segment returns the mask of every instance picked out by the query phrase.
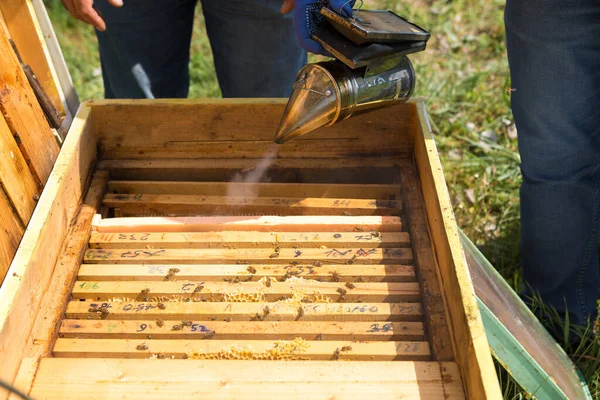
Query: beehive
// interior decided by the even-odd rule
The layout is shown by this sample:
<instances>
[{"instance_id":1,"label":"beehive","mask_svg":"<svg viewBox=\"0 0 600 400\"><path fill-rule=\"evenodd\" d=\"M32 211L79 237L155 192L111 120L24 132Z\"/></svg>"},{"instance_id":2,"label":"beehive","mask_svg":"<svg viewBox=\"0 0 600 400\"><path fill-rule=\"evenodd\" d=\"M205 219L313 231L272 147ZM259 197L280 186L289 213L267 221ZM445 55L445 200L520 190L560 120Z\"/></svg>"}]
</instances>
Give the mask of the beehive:
<instances>
[{"instance_id":1,"label":"beehive","mask_svg":"<svg viewBox=\"0 0 600 400\"><path fill-rule=\"evenodd\" d=\"M76 118L0 294L0 361L3 377L37 398L177 398L195 395L212 398L355 398L369 395L383 398L470 399L500 398L499 388L459 241L443 176L421 100L357 117L272 150L272 134L285 105L281 100L183 100L179 101L104 101L84 103Z\"/></svg>"}]
</instances>

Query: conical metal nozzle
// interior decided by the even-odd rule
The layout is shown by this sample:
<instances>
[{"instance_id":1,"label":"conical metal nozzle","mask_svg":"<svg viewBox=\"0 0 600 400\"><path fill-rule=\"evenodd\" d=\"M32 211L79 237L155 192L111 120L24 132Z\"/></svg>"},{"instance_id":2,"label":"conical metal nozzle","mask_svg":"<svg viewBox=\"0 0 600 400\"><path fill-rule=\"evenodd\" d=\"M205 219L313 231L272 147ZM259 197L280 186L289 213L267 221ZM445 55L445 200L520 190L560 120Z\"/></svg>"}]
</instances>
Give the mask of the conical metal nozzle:
<instances>
[{"instance_id":1,"label":"conical metal nozzle","mask_svg":"<svg viewBox=\"0 0 600 400\"><path fill-rule=\"evenodd\" d=\"M293 86L293 91L276 132L275 142L281 144L324 126L328 126L335 122L340 112L340 96L338 87L330 73L322 66L318 64L308 64L300 70Z\"/></svg>"},{"instance_id":2,"label":"conical metal nozzle","mask_svg":"<svg viewBox=\"0 0 600 400\"><path fill-rule=\"evenodd\" d=\"M357 114L403 102L410 98L415 85L415 76L413 67L408 58L403 57L383 59L376 63L372 63L366 68L352 69L337 60L305 65L300 71L293 86L293 91L276 132L275 142L281 144L310 132L318 128L328 126Z\"/></svg>"}]
</instances>

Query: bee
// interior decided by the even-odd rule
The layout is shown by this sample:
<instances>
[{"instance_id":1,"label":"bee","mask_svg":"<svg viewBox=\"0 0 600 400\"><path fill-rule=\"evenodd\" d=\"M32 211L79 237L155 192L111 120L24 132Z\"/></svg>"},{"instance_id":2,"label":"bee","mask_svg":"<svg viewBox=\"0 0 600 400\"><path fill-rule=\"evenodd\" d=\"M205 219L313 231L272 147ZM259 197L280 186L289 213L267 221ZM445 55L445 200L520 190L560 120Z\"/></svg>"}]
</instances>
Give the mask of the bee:
<instances>
[{"instance_id":1,"label":"bee","mask_svg":"<svg viewBox=\"0 0 600 400\"><path fill-rule=\"evenodd\" d=\"M379 230L371 230L370 234L371 234L372 237L379 238L381 237L381 234Z\"/></svg>"},{"instance_id":2,"label":"bee","mask_svg":"<svg viewBox=\"0 0 600 400\"><path fill-rule=\"evenodd\" d=\"M156 324L159 327L163 327L164 325L164 321L160 320L158 320L157 319Z\"/></svg>"},{"instance_id":3,"label":"bee","mask_svg":"<svg viewBox=\"0 0 600 400\"><path fill-rule=\"evenodd\" d=\"M349 282L346 282L345 286L349 289L354 289L356 287L353 283Z\"/></svg>"},{"instance_id":4,"label":"bee","mask_svg":"<svg viewBox=\"0 0 600 400\"><path fill-rule=\"evenodd\" d=\"M334 271L332 272L331 273L331 282L339 282L341 281L341 277L340 276L337 272L338 271Z\"/></svg>"},{"instance_id":5,"label":"bee","mask_svg":"<svg viewBox=\"0 0 600 400\"><path fill-rule=\"evenodd\" d=\"M340 292L340 295L345 296L347 294L347 290L346 290L343 288L339 288L336 290L339 294Z\"/></svg>"},{"instance_id":6,"label":"bee","mask_svg":"<svg viewBox=\"0 0 600 400\"><path fill-rule=\"evenodd\" d=\"M341 352L350 351L352 350L352 346L344 346L341 348Z\"/></svg>"},{"instance_id":7,"label":"bee","mask_svg":"<svg viewBox=\"0 0 600 400\"><path fill-rule=\"evenodd\" d=\"M194 293L197 293L203 290L204 289L204 285L201 284L199 285L194 289Z\"/></svg>"},{"instance_id":8,"label":"bee","mask_svg":"<svg viewBox=\"0 0 600 400\"><path fill-rule=\"evenodd\" d=\"M181 324L183 326L191 327L192 325L192 321L188 320L183 320Z\"/></svg>"},{"instance_id":9,"label":"bee","mask_svg":"<svg viewBox=\"0 0 600 400\"><path fill-rule=\"evenodd\" d=\"M160 359L165 359L165 355L161 353L157 355L157 358Z\"/></svg>"},{"instance_id":10,"label":"bee","mask_svg":"<svg viewBox=\"0 0 600 400\"><path fill-rule=\"evenodd\" d=\"M151 291L150 290L149 288L145 288L141 290L141 294L147 294Z\"/></svg>"},{"instance_id":11,"label":"bee","mask_svg":"<svg viewBox=\"0 0 600 400\"><path fill-rule=\"evenodd\" d=\"M101 311L101 319L106 319L108 317L109 313L108 309L104 308L102 308Z\"/></svg>"},{"instance_id":12,"label":"bee","mask_svg":"<svg viewBox=\"0 0 600 400\"><path fill-rule=\"evenodd\" d=\"M172 279L174 277L176 273L177 273L181 271L177 268L170 268L167 274L165 279L168 280Z\"/></svg>"},{"instance_id":13,"label":"bee","mask_svg":"<svg viewBox=\"0 0 600 400\"><path fill-rule=\"evenodd\" d=\"M166 309L166 305L162 303L158 303L157 306L158 308L162 310Z\"/></svg>"},{"instance_id":14,"label":"bee","mask_svg":"<svg viewBox=\"0 0 600 400\"><path fill-rule=\"evenodd\" d=\"M271 278L269 277L267 277L265 281L265 286L267 287L271 287Z\"/></svg>"},{"instance_id":15,"label":"bee","mask_svg":"<svg viewBox=\"0 0 600 400\"><path fill-rule=\"evenodd\" d=\"M350 265L354 263L356 261L357 257L356 255L353 255L352 258L346 261L345 264Z\"/></svg>"},{"instance_id":16,"label":"bee","mask_svg":"<svg viewBox=\"0 0 600 400\"><path fill-rule=\"evenodd\" d=\"M509 96L511 95L511 93L516 91L518 89L510 88L512 87L508 87L505 89L505 93Z\"/></svg>"},{"instance_id":17,"label":"bee","mask_svg":"<svg viewBox=\"0 0 600 400\"><path fill-rule=\"evenodd\" d=\"M322 333L320 334L316 337L316 340L322 341L323 339L323 335Z\"/></svg>"},{"instance_id":18,"label":"bee","mask_svg":"<svg viewBox=\"0 0 600 400\"><path fill-rule=\"evenodd\" d=\"M275 252L273 253L268 257L272 259L274 258L278 258L279 257L279 253L277 252Z\"/></svg>"},{"instance_id":19,"label":"bee","mask_svg":"<svg viewBox=\"0 0 600 400\"><path fill-rule=\"evenodd\" d=\"M251 316L251 321L263 321L264 319L265 318L258 313L254 313L256 314L252 317Z\"/></svg>"},{"instance_id":20,"label":"bee","mask_svg":"<svg viewBox=\"0 0 600 400\"><path fill-rule=\"evenodd\" d=\"M256 274L257 270L253 267L252 266L248 266L247 269L247 271L251 273L252 274Z\"/></svg>"},{"instance_id":21,"label":"bee","mask_svg":"<svg viewBox=\"0 0 600 400\"><path fill-rule=\"evenodd\" d=\"M140 344L136 346L136 350L143 351L148 350L148 346L145 344Z\"/></svg>"},{"instance_id":22,"label":"bee","mask_svg":"<svg viewBox=\"0 0 600 400\"><path fill-rule=\"evenodd\" d=\"M173 332L174 331L180 331L182 329L182 325L178 324L174 325L172 327Z\"/></svg>"},{"instance_id":23,"label":"bee","mask_svg":"<svg viewBox=\"0 0 600 400\"><path fill-rule=\"evenodd\" d=\"M214 337L216 333L213 329L212 331L207 332L204 336L204 339L210 339Z\"/></svg>"},{"instance_id":24,"label":"bee","mask_svg":"<svg viewBox=\"0 0 600 400\"><path fill-rule=\"evenodd\" d=\"M339 348L336 348L336 349L333 354L333 359L335 360L339 360L341 351Z\"/></svg>"},{"instance_id":25,"label":"bee","mask_svg":"<svg viewBox=\"0 0 600 400\"><path fill-rule=\"evenodd\" d=\"M263 310L264 317L265 316L266 316L270 314L270 310L269 306L265 306Z\"/></svg>"},{"instance_id":26,"label":"bee","mask_svg":"<svg viewBox=\"0 0 600 400\"><path fill-rule=\"evenodd\" d=\"M297 317L299 318L305 315L303 307L298 307L298 312Z\"/></svg>"}]
</instances>

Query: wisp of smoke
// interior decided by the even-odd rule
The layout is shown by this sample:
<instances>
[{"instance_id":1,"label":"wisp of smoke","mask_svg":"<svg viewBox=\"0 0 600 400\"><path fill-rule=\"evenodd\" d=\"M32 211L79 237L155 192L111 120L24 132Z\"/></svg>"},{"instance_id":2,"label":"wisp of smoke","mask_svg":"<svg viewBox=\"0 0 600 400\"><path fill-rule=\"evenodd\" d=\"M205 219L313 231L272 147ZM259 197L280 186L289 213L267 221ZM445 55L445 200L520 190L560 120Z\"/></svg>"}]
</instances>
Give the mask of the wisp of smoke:
<instances>
[{"instance_id":1,"label":"wisp of smoke","mask_svg":"<svg viewBox=\"0 0 600 400\"><path fill-rule=\"evenodd\" d=\"M257 185L235 185L235 183L239 183L256 184L262 180L267 170L273 162L277 155L279 149L279 145L272 145L255 167L246 173L241 172L237 172L228 185L227 195L228 199L235 196L256 197L259 189Z\"/></svg>"}]
</instances>

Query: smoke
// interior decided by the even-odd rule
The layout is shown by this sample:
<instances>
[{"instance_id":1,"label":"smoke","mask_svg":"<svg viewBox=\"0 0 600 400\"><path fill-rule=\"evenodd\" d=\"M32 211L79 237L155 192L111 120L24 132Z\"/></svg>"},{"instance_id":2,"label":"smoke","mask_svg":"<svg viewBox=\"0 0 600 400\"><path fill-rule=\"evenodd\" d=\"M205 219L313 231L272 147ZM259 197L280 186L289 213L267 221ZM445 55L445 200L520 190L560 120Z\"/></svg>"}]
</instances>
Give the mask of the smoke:
<instances>
[{"instance_id":1,"label":"smoke","mask_svg":"<svg viewBox=\"0 0 600 400\"><path fill-rule=\"evenodd\" d=\"M257 164L257 165L248 170L237 172L228 185L227 192L228 203L233 204L234 202L229 198L242 196L252 198L257 197L259 189L258 185L251 185L262 181L268 169L276 158L280 147L274 143L268 150L263 157ZM243 185L238 185L238 183L246 183Z\"/></svg>"}]
</instances>

